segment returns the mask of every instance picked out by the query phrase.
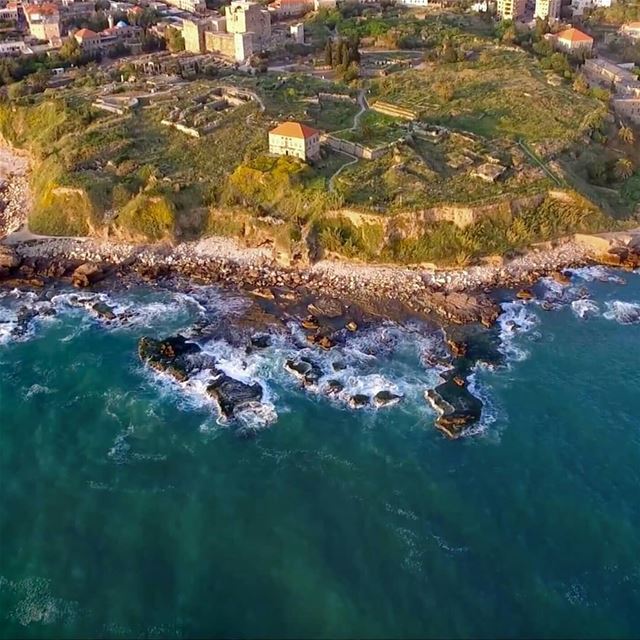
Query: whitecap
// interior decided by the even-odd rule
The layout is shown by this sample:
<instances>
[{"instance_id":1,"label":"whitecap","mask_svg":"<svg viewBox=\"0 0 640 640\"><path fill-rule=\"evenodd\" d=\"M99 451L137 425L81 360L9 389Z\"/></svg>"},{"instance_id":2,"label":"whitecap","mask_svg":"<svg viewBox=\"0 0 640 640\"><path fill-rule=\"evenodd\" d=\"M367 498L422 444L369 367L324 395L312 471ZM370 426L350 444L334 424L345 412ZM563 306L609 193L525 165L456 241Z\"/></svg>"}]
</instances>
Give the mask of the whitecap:
<instances>
[{"instance_id":1,"label":"whitecap","mask_svg":"<svg viewBox=\"0 0 640 640\"><path fill-rule=\"evenodd\" d=\"M620 324L625 325L636 324L640 324L640 304L636 303L617 301L606 302L607 310L603 315L607 320L614 320Z\"/></svg>"},{"instance_id":2,"label":"whitecap","mask_svg":"<svg viewBox=\"0 0 640 640\"><path fill-rule=\"evenodd\" d=\"M599 315L600 311L598 304L592 300L586 299L582 299L571 302L571 307L574 314L581 319L586 319L590 317Z\"/></svg>"},{"instance_id":3,"label":"whitecap","mask_svg":"<svg viewBox=\"0 0 640 640\"><path fill-rule=\"evenodd\" d=\"M539 318L531 309L531 307L522 301L505 302L501 306L502 312L498 319L498 323L500 336L500 343L499 348L507 360L516 361L521 361L527 358L528 352L516 343L518 335L529 333L536 327L539 322Z\"/></svg>"}]
</instances>

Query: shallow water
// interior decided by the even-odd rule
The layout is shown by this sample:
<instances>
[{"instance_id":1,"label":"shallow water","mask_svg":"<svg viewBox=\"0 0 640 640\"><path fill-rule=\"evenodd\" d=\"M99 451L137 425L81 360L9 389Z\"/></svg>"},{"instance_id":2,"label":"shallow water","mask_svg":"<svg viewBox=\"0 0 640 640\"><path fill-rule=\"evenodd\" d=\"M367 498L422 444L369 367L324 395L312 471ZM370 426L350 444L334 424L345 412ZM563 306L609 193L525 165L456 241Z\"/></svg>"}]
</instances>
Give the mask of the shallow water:
<instances>
[{"instance_id":1,"label":"shallow water","mask_svg":"<svg viewBox=\"0 0 640 640\"><path fill-rule=\"evenodd\" d=\"M502 321L502 348L510 366L496 371L478 368L472 387L485 400L484 422L465 438L449 442L432 426L433 414L421 394L438 383L438 372L426 364L425 356L439 346L440 336L388 325L355 335L344 347L321 360L329 379L333 359L348 365L339 375L350 393L388 389L405 396L399 405L377 410L348 410L345 396L329 401L322 392L303 392L281 366L295 350L292 330L284 329L268 349L250 355L221 341L203 342L228 374L262 384L267 398L263 412L246 418L262 429L254 439L237 438L234 427L222 423L203 392L205 380L184 387L147 372L137 360L136 341L142 335L163 336L191 326L198 320L242 315L243 303L204 288L195 297L139 290L106 298L130 318L125 325L106 325L85 308L70 307L68 293L51 300L59 314L30 322L23 335L12 335L19 306L37 304L23 293L0 294L0 637L117 637L278 636L391 637L456 636L637 637L640 633L640 305L640 274L580 271L569 289L548 283L541 288L558 309L544 312L538 303L508 305ZM581 285L589 290L589 303L579 297ZM594 274L625 282L600 282Z\"/></svg>"}]
</instances>

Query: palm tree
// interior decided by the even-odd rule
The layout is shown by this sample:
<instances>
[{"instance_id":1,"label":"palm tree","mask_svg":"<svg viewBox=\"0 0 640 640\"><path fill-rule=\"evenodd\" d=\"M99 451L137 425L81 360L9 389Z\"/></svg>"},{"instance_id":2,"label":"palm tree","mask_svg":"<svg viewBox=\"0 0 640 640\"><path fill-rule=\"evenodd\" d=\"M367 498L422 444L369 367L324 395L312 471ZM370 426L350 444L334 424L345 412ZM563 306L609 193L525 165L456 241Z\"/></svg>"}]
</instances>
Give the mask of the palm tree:
<instances>
[{"instance_id":1,"label":"palm tree","mask_svg":"<svg viewBox=\"0 0 640 640\"><path fill-rule=\"evenodd\" d=\"M620 158L615 165L615 172L618 178L622 180L625 180L631 177L634 173L635 169L633 163L630 159L626 158Z\"/></svg>"},{"instance_id":2,"label":"palm tree","mask_svg":"<svg viewBox=\"0 0 640 640\"><path fill-rule=\"evenodd\" d=\"M630 127L623 125L618 131L618 137L624 142L628 144L633 144L635 140L635 135L633 131Z\"/></svg>"}]
</instances>

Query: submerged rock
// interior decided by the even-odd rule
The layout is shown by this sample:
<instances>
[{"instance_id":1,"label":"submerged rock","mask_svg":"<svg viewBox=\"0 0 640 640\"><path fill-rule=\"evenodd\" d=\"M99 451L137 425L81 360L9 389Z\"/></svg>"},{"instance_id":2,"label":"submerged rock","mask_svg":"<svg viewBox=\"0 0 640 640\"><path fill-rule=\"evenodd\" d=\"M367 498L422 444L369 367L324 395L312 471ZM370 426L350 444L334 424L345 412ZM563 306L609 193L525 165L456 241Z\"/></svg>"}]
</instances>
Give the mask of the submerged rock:
<instances>
[{"instance_id":1,"label":"submerged rock","mask_svg":"<svg viewBox=\"0 0 640 640\"><path fill-rule=\"evenodd\" d=\"M262 388L258 383L248 384L233 378L222 372L218 372L216 377L211 381L207 388L207 392L217 403L223 416L228 419L236 417L237 413L251 404L258 403L262 400L263 392Z\"/></svg>"},{"instance_id":2,"label":"submerged rock","mask_svg":"<svg viewBox=\"0 0 640 640\"><path fill-rule=\"evenodd\" d=\"M402 399L402 395L395 394L390 391L386 390L381 390L375 394L373 398L373 402L376 407L381 407L393 405L398 403Z\"/></svg>"},{"instance_id":3,"label":"submerged rock","mask_svg":"<svg viewBox=\"0 0 640 640\"><path fill-rule=\"evenodd\" d=\"M326 394L333 396L338 395L344 388L344 384L337 380L333 379L327 382L326 389Z\"/></svg>"},{"instance_id":4,"label":"submerged rock","mask_svg":"<svg viewBox=\"0 0 640 640\"><path fill-rule=\"evenodd\" d=\"M96 314L99 318L109 321L115 320L117 316L113 310L110 306L103 302L96 302L92 307L92 309Z\"/></svg>"},{"instance_id":5,"label":"submerged rock","mask_svg":"<svg viewBox=\"0 0 640 640\"><path fill-rule=\"evenodd\" d=\"M355 394L349 398L348 403L351 408L356 409L363 408L370 405L370 399L368 395L362 394Z\"/></svg>"},{"instance_id":6,"label":"submerged rock","mask_svg":"<svg viewBox=\"0 0 640 640\"><path fill-rule=\"evenodd\" d=\"M305 358L298 359L288 359L285 363L284 368L296 377L301 380L304 386L315 386L323 374L322 370L316 364Z\"/></svg>"},{"instance_id":7,"label":"submerged rock","mask_svg":"<svg viewBox=\"0 0 640 640\"><path fill-rule=\"evenodd\" d=\"M480 420L482 409L482 402L468 391L467 386L460 386L451 378L434 389L426 391L425 396L438 414L435 424L437 428L450 438L458 438L466 428Z\"/></svg>"},{"instance_id":8,"label":"submerged rock","mask_svg":"<svg viewBox=\"0 0 640 640\"><path fill-rule=\"evenodd\" d=\"M516 298L520 300L528 301L533 299L535 297L534 296L533 292L529 289L520 289L516 294Z\"/></svg>"},{"instance_id":9,"label":"submerged rock","mask_svg":"<svg viewBox=\"0 0 640 640\"><path fill-rule=\"evenodd\" d=\"M200 353L200 347L196 344L187 340L184 336L178 335L161 340L157 340L147 337L141 338L138 345L138 352L140 359L153 369L167 374L182 382L188 380L189 374L194 367L193 363L189 360L189 356Z\"/></svg>"}]
</instances>

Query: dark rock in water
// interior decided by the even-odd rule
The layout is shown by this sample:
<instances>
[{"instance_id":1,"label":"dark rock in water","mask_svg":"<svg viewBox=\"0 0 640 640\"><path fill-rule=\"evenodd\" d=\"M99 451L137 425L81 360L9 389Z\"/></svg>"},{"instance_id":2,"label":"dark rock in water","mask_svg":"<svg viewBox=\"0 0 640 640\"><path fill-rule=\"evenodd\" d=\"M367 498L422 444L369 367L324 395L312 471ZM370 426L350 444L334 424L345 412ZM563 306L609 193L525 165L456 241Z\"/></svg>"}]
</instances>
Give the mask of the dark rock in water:
<instances>
[{"instance_id":1,"label":"dark rock in water","mask_svg":"<svg viewBox=\"0 0 640 640\"><path fill-rule=\"evenodd\" d=\"M482 410L482 402L468 391L466 386L459 386L453 379L449 379L434 389L425 393L426 398L439 414L435 423L437 428L451 438L458 438L466 428L480 419Z\"/></svg>"},{"instance_id":2,"label":"dark rock in water","mask_svg":"<svg viewBox=\"0 0 640 640\"><path fill-rule=\"evenodd\" d=\"M316 385L323 374L322 370L316 364L305 358L301 358L296 360L292 359L288 359L284 365L285 369L301 380L304 386L312 386Z\"/></svg>"},{"instance_id":3,"label":"dark rock in water","mask_svg":"<svg viewBox=\"0 0 640 640\"><path fill-rule=\"evenodd\" d=\"M332 367L334 371L342 371L346 369L347 367L346 363L342 361L335 361L333 362L332 363Z\"/></svg>"},{"instance_id":4,"label":"dark rock in water","mask_svg":"<svg viewBox=\"0 0 640 640\"><path fill-rule=\"evenodd\" d=\"M332 379L327 382L326 391L327 395L336 395L340 393L344 389L344 385L338 380Z\"/></svg>"},{"instance_id":5,"label":"dark rock in water","mask_svg":"<svg viewBox=\"0 0 640 640\"><path fill-rule=\"evenodd\" d=\"M313 303L308 305L307 309L313 317L337 318L344 314L344 306L339 300L331 298L320 298Z\"/></svg>"},{"instance_id":6,"label":"dark rock in water","mask_svg":"<svg viewBox=\"0 0 640 640\"><path fill-rule=\"evenodd\" d=\"M375 406L380 407L396 404L402 399L402 395L395 394L387 390L383 390L376 393L373 398L373 402Z\"/></svg>"},{"instance_id":7,"label":"dark rock in water","mask_svg":"<svg viewBox=\"0 0 640 640\"><path fill-rule=\"evenodd\" d=\"M320 326L316 319L312 316L309 316L301 321L301 326L306 330L314 331L319 329Z\"/></svg>"},{"instance_id":8,"label":"dark rock in water","mask_svg":"<svg viewBox=\"0 0 640 640\"><path fill-rule=\"evenodd\" d=\"M105 278L106 275L104 271L100 266L93 263L84 263L75 269L71 277L72 285L77 288L86 288L96 283Z\"/></svg>"},{"instance_id":9,"label":"dark rock in water","mask_svg":"<svg viewBox=\"0 0 640 640\"><path fill-rule=\"evenodd\" d=\"M26 334L29 328L31 321L39 315L38 310L25 306L23 306L18 309L17 314L16 326L11 332L13 336L22 336Z\"/></svg>"},{"instance_id":10,"label":"dark rock in water","mask_svg":"<svg viewBox=\"0 0 640 640\"><path fill-rule=\"evenodd\" d=\"M467 353L467 345L463 342L456 341L451 339L447 340L447 344L449 347L453 356L457 358L464 357Z\"/></svg>"},{"instance_id":11,"label":"dark rock in water","mask_svg":"<svg viewBox=\"0 0 640 640\"><path fill-rule=\"evenodd\" d=\"M259 349L265 349L271 345L271 339L269 335L265 334L260 335L252 336L250 340L252 347Z\"/></svg>"},{"instance_id":12,"label":"dark rock in water","mask_svg":"<svg viewBox=\"0 0 640 640\"><path fill-rule=\"evenodd\" d=\"M251 403L259 403L263 395L262 387L257 383L251 384L247 384L231 377L222 372L218 372L216 378L211 382L207 388L207 392L217 403L223 416L228 419L234 418L237 412L244 408Z\"/></svg>"},{"instance_id":13,"label":"dark rock in water","mask_svg":"<svg viewBox=\"0 0 640 640\"><path fill-rule=\"evenodd\" d=\"M325 335L319 334L313 334L307 336L307 340L309 343L319 347L324 350L328 350L334 347L335 343L332 339Z\"/></svg>"},{"instance_id":14,"label":"dark rock in water","mask_svg":"<svg viewBox=\"0 0 640 640\"><path fill-rule=\"evenodd\" d=\"M96 302L92 307L93 311L102 319L109 321L115 320L117 317L112 308L105 303L101 302Z\"/></svg>"},{"instance_id":15,"label":"dark rock in water","mask_svg":"<svg viewBox=\"0 0 640 640\"><path fill-rule=\"evenodd\" d=\"M370 405L370 400L369 396L362 394L355 394L349 398L349 406L354 409L363 408Z\"/></svg>"},{"instance_id":16,"label":"dark rock in water","mask_svg":"<svg viewBox=\"0 0 640 640\"><path fill-rule=\"evenodd\" d=\"M179 335L161 340L157 340L146 337L141 338L138 345L138 351L140 359L153 369L166 373L182 382L188 380L190 372L196 367L189 357L200 353L200 348L197 344L188 341L185 337Z\"/></svg>"},{"instance_id":17,"label":"dark rock in water","mask_svg":"<svg viewBox=\"0 0 640 640\"><path fill-rule=\"evenodd\" d=\"M533 292L529 289L520 289L516 294L516 298L526 301L531 300L535 297L534 296Z\"/></svg>"}]
</instances>

